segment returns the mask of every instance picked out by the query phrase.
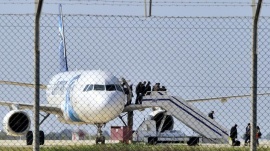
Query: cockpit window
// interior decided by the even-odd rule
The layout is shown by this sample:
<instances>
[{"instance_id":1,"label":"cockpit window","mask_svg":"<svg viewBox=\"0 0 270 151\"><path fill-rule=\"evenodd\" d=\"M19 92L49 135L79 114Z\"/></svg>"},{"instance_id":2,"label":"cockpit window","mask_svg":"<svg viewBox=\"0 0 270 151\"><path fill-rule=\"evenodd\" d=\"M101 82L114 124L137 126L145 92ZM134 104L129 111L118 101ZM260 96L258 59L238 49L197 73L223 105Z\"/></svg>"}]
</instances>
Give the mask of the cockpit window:
<instances>
[{"instance_id":1,"label":"cockpit window","mask_svg":"<svg viewBox=\"0 0 270 151\"><path fill-rule=\"evenodd\" d=\"M123 92L123 90L120 85L115 85L117 90Z\"/></svg>"},{"instance_id":2,"label":"cockpit window","mask_svg":"<svg viewBox=\"0 0 270 151\"><path fill-rule=\"evenodd\" d=\"M87 91L89 91L93 90L93 85L92 84L88 86Z\"/></svg>"},{"instance_id":3,"label":"cockpit window","mask_svg":"<svg viewBox=\"0 0 270 151\"><path fill-rule=\"evenodd\" d=\"M83 90L84 92L89 91L95 90L96 91L106 91L104 90L109 91L117 91L115 90L123 92L123 90L120 85L112 85L114 84L106 85L102 85L94 84L96 85L91 84L87 84L84 88Z\"/></svg>"},{"instance_id":4,"label":"cockpit window","mask_svg":"<svg viewBox=\"0 0 270 151\"><path fill-rule=\"evenodd\" d=\"M106 91L115 91L116 90L115 85L106 85Z\"/></svg>"},{"instance_id":5,"label":"cockpit window","mask_svg":"<svg viewBox=\"0 0 270 151\"><path fill-rule=\"evenodd\" d=\"M84 89L82 90L85 91L86 91L89 85L86 85Z\"/></svg>"},{"instance_id":6,"label":"cockpit window","mask_svg":"<svg viewBox=\"0 0 270 151\"><path fill-rule=\"evenodd\" d=\"M83 91L89 91L93 90L93 85L91 84L87 84L89 85L86 85Z\"/></svg>"},{"instance_id":7,"label":"cockpit window","mask_svg":"<svg viewBox=\"0 0 270 151\"><path fill-rule=\"evenodd\" d=\"M104 91L105 90L105 86L103 85L94 85L94 90L99 91Z\"/></svg>"}]
</instances>

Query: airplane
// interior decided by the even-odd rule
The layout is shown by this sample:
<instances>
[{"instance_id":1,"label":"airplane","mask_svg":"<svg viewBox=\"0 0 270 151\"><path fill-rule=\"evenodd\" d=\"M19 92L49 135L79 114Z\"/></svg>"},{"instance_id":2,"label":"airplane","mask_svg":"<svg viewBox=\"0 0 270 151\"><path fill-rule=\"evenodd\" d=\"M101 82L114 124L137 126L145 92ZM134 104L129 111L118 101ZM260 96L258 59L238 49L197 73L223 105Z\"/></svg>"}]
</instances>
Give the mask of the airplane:
<instances>
[{"instance_id":1,"label":"airplane","mask_svg":"<svg viewBox=\"0 0 270 151\"><path fill-rule=\"evenodd\" d=\"M118 117L121 113L135 110L139 110L152 107L153 106L143 106L139 105L125 106L130 97L125 92L123 88L123 82L128 89L129 87L125 79L120 80L110 72L99 70L87 70L69 71L68 69L66 53L62 7L60 3L59 8L59 31L61 39L59 48L60 52L60 72L52 77L48 85L40 85L40 89L46 90L46 98L49 104L40 104L40 111L44 112L47 114L40 123L40 126L51 114L55 115L60 122L68 124L91 124L97 126L97 132L96 143L105 143L105 138L102 134L102 127L108 122ZM31 122L31 118L25 110L29 110L33 109L33 104L29 103L0 101L0 105L10 107L11 111L7 113L3 120L3 129L8 135L17 136L27 135L27 145L31 145L33 141L33 134L30 130ZM0 81L0 84L4 84L34 88L34 84L9 81ZM221 99L222 100L239 97L242 96L232 96L230 97L224 97L205 99L200 99L188 100L187 102L205 101ZM163 117L165 111L161 109L159 111L155 110L152 116L154 119L158 117ZM44 145L44 132L40 130L40 144ZM166 127L170 130L173 126L171 125ZM247 97L250 95L244 95L241 97ZM172 119L170 115L167 118Z\"/></svg>"},{"instance_id":2,"label":"airplane","mask_svg":"<svg viewBox=\"0 0 270 151\"><path fill-rule=\"evenodd\" d=\"M40 111L47 113L43 120L39 123L42 124L50 114L54 114L60 122L68 124L95 124L98 128L98 135L95 142L105 143L105 138L102 134L102 126L109 121L113 120L121 114L124 108L127 98L122 86L123 83L110 72L99 70L90 70L68 71L65 42L62 8L61 3L59 6L59 29L61 40L59 49L60 51L60 70L61 72L52 77L48 85L40 85L40 89L46 89L46 97L49 104L40 104ZM16 136L27 135L27 145L31 145L33 141L33 134L30 130L31 120L25 109L33 109L33 104L28 103L1 101L0 105L9 106L12 110L3 118L3 130L9 135ZM34 84L6 81L1 81L0 84L5 84L29 87L34 87ZM44 132L40 130L40 144L44 145Z\"/></svg>"}]
</instances>

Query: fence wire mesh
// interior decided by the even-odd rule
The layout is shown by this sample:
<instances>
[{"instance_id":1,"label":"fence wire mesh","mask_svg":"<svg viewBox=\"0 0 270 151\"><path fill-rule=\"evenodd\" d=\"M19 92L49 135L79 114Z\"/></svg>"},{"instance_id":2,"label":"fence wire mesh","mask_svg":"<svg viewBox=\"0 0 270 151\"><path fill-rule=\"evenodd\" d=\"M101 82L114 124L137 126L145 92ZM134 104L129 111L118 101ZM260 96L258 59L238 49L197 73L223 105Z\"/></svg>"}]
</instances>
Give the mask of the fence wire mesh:
<instances>
[{"instance_id":1,"label":"fence wire mesh","mask_svg":"<svg viewBox=\"0 0 270 151\"><path fill-rule=\"evenodd\" d=\"M249 17L152 17L148 18L132 16L68 15L64 15L65 37L69 72L61 73L59 67L59 47L58 16L53 14L45 14L41 16L40 39L41 63L41 83L47 85L47 89L41 92L41 119L48 114L52 114L39 126L44 133L45 145L71 145L75 147L79 145L87 145L96 143L97 125L102 126L102 134L105 138L105 143L126 142L129 137L135 142L148 142L152 137L154 141L165 140L169 142L176 141L185 144L193 137L199 137L199 144L209 144L222 143L226 145L231 143L229 137L231 128L237 123L238 138L244 146L246 129L251 117L251 96L242 96L251 94L251 71L252 25L253 19ZM25 87L27 83L33 83L34 79L34 15L12 15L0 15L0 49L1 69L0 80L15 82L0 85L1 95L1 116L3 123L0 137L2 146L26 145L26 138L32 138L27 132L33 128L33 115L31 105L34 101L34 89L30 87ZM258 95L257 122L262 135L259 139L260 146L269 147L270 132L269 101L269 94L270 30L270 17L262 17L259 24L258 35ZM121 80L122 76L127 80L133 91L131 105L127 105L126 95L122 96L124 86ZM135 107L132 130L126 126L128 123L126 111ZM150 82L150 87L159 91L153 91L149 96L144 86L139 87L139 82ZM214 110L213 120L207 115ZM9 136L6 134L17 135L20 137ZM158 82L161 89L157 89ZM20 85L14 86L17 81Z\"/></svg>"}]
</instances>

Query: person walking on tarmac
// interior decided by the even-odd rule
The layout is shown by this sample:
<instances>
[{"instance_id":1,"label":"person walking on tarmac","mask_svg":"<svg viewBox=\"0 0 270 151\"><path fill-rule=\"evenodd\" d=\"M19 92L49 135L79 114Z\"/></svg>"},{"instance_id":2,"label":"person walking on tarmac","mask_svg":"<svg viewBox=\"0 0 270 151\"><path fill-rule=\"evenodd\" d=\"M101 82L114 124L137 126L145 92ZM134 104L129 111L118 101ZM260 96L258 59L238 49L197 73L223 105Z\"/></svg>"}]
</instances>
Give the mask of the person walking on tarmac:
<instances>
[{"instance_id":1,"label":"person walking on tarmac","mask_svg":"<svg viewBox=\"0 0 270 151\"><path fill-rule=\"evenodd\" d=\"M259 138L261 138L262 133L260 131L260 127L258 125L256 128L256 142L259 147Z\"/></svg>"},{"instance_id":2,"label":"person walking on tarmac","mask_svg":"<svg viewBox=\"0 0 270 151\"><path fill-rule=\"evenodd\" d=\"M232 141L232 142L233 147L236 141L237 135L237 124L236 124L231 128L230 133L230 137Z\"/></svg>"},{"instance_id":3,"label":"person walking on tarmac","mask_svg":"<svg viewBox=\"0 0 270 151\"><path fill-rule=\"evenodd\" d=\"M247 144L250 140L250 124L249 122L246 128L245 137L245 145L247 145Z\"/></svg>"}]
</instances>

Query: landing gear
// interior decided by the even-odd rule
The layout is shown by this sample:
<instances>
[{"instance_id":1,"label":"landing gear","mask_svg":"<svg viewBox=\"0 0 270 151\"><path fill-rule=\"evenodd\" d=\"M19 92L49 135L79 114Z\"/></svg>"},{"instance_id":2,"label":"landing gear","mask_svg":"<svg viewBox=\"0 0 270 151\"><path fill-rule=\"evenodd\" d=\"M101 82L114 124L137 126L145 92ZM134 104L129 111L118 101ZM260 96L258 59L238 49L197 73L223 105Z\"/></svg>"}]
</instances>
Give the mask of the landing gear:
<instances>
[{"instance_id":1,"label":"landing gear","mask_svg":"<svg viewBox=\"0 0 270 151\"><path fill-rule=\"evenodd\" d=\"M28 145L32 145L33 143L33 132L32 131L28 131L26 135L26 144ZM40 141L40 145L44 145L45 140L45 136L43 131L39 131L39 133L40 139L39 137Z\"/></svg>"},{"instance_id":2,"label":"landing gear","mask_svg":"<svg viewBox=\"0 0 270 151\"><path fill-rule=\"evenodd\" d=\"M32 131L28 131L26 135L26 144L28 145L32 145L33 143L33 133ZM40 145L44 145L45 141L45 135L43 131L39 131L39 135ZM39 126L48 118L50 114L49 113L46 115L39 114L42 116L43 116L43 118L41 122L40 121Z\"/></svg>"},{"instance_id":3,"label":"landing gear","mask_svg":"<svg viewBox=\"0 0 270 151\"><path fill-rule=\"evenodd\" d=\"M103 136L97 136L96 139L96 144L100 144L98 143L101 142L101 144L105 144L105 137Z\"/></svg>"},{"instance_id":4,"label":"landing gear","mask_svg":"<svg viewBox=\"0 0 270 151\"><path fill-rule=\"evenodd\" d=\"M103 124L96 124L97 128L98 128L98 132L96 138L95 142L96 140L96 144L99 144L100 141L101 144L105 144L105 136L102 135L102 128Z\"/></svg>"},{"instance_id":5,"label":"landing gear","mask_svg":"<svg viewBox=\"0 0 270 151\"><path fill-rule=\"evenodd\" d=\"M28 145L32 145L33 143L33 132L32 131L28 131L26 135L26 144Z\"/></svg>"},{"instance_id":6,"label":"landing gear","mask_svg":"<svg viewBox=\"0 0 270 151\"><path fill-rule=\"evenodd\" d=\"M158 137L149 137L148 140L148 144L152 145L156 145L158 140Z\"/></svg>"},{"instance_id":7,"label":"landing gear","mask_svg":"<svg viewBox=\"0 0 270 151\"><path fill-rule=\"evenodd\" d=\"M45 139L45 135L43 131L40 131L39 133L40 141L40 145L44 145Z\"/></svg>"}]
</instances>

